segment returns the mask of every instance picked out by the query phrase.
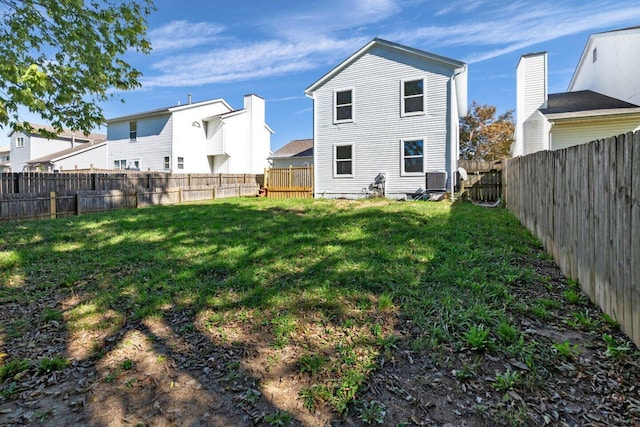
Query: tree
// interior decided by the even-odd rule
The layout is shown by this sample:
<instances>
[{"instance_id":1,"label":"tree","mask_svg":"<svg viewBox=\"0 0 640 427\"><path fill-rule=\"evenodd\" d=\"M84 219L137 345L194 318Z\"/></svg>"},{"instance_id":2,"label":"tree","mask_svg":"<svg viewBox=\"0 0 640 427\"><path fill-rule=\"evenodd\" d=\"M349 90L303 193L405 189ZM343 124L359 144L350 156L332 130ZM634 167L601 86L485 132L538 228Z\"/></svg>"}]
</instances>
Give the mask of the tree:
<instances>
[{"instance_id":1,"label":"tree","mask_svg":"<svg viewBox=\"0 0 640 427\"><path fill-rule=\"evenodd\" d=\"M461 158L468 160L482 160L486 161L502 159L510 156L510 147L514 139L515 126L513 116L513 110L509 110L496 118L496 107L489 105L478 105L475 100L471 106L468 115L460 119L460 142Z\"/></svg>"},{"instance_id":2,"label":"tree","mask_svg":"<svg viewBox=\"0 0 640 427\"><path fill-rule=\"evenodd\" d=\"M0 113L0 126L9 126L17 130L34 131L33 127L20 119L19 108L24 107L29 111L38 114L59 132L64 128L88 132L105 121L99 103L118 97L114 92L130 90L140 86L139 78L142 74L122 59L128 50L145 53L151 52L151 45L146 38L146 17L155 9L151 0L0 0Z\"/></svg>"}]
</instances>

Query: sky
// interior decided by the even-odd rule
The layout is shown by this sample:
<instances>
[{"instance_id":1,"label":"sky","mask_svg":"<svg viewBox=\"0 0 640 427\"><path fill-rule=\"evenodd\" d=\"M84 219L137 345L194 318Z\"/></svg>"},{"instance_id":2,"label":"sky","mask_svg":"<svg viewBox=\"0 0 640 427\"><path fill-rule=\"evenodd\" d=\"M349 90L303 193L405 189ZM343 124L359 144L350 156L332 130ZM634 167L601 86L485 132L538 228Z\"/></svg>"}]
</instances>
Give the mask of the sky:
<instances>
[{"instance_id":1,"label":"sky","mask_svg":"<svg viewBox=\"0 0 640 427\"><path fill-rule=\"evenodd\" d=\"M534 52L548 51L548 93L565 92L589 34L640 25L640 1L547 0L529 1L451 0L446 2L431 0L247 0L224 1L202 0L155 0L157 10L148 17L148 35L153 47L152 53L146 55L129 52L125 59L143 73L142 87L134 91L116 94L119 99L102 104L105 118L111 118L186 103L190 92L193 102L223 98L235 109L243 108L243 95L254 93L266 100L266 122L276 132L272 135L271 146L273 152L291 140L313 137L313 101L304 95L304 90L375 37L380 38L465 62L469 65L468 100L496 106L499 113L516 108L515 68L521 55ZM25 113L22 118L38 122L38 118ZM9 144L4 132L0 145ZM104 127L95 131L107 133Z\"/></svg>"}]
</instances>

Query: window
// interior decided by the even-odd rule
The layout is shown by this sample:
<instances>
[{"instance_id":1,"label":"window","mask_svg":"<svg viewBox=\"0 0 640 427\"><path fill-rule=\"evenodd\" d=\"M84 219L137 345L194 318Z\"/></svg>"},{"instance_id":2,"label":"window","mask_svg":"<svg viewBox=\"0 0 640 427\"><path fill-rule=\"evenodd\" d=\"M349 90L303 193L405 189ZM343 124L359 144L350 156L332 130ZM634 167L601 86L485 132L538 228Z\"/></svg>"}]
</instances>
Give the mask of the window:
<instances>
[{"instance_id":1,"label":"window","mask_svg":"<svg viewBox=\"0 0 640 427\"><path fill-rule=\"evenodd\" d=\"M164 157L164 169L170 169L170 158L171 157L168 156Z\"/></svg>"},{"instance_id":2,"label":"window","mask_svg":"<svg viewBox=\"0 0 640 427\"><path fill-rule=\"evenodd\" d=\"M114 160L114 168L117 169L125 169L127 165L127 161L125 160Z\"/></svg>"},{"instance_id":3,"label":"window","mask_svg":"<svg viewBox=\"0 0 640 427\"><path fill-rule=\"evenodd\" d=\"M180 169L184 169L184 158L182 157L178 157L177 160L177 168Z\"/></svg>"},{"instance_id":4,"label":"window","mask_svg":"<svg viewBox=\"0 0 640 427\"><path fill-rule=\"evenodd\" d=\"M414 80L403 80L401 88L402 94L402 115L410 115L423 114L425 110L424 105L424 79L418 79Z\"/></svg>"},{"instance_id":5,"label":"window","mask_svg":"<svg viewBox=\"0 0 640 427\"><path fill-rule=\"evenodd\" d=\"M135 170L140 170L140 160L138 159L132 159L134 160L130 160L128 164L128 169Z\"/></svg>"},{"instance_id":6,"label":"window","mask_svg":"<svg viewBox=\"0 0 640 427\"><path fill-rule=\"evenodd\" d=\"M130 141L136 141L137 139L137 123L136 121L133 121L129 122L129 129Z\"/></svg>"},{"instance_id":7,"label":"window","mask_svg":"<svg viewBox=\"0 0 640 427\"><path fill-rule=\"evenodd\" d=\"M335 163L334 170L334 176L341 177L349 177L353 176L353 145L338 145L334 147L334 159Z\"/></svg>"},{"instance_id":8,"label":"window","mask_svg":"<svg viewBox=\"0 0 640 427\"><path fill-rule=\"evenodd\" d=\"M335 107L334 116L334 122L337 123L345 122L349 122L353 121L353 92L352 88L347 90L335 91L334 94L334 103Z\"/></svg>"},{"instance_id":9,"label":"window","mask_svg":"<svg viewBox=\"0 0 640 427\"><path fill-rule=\"evenodd\" d=\"M20 148L24 147L24 137L17 137L15 143L16 148Z\"/></svg>"},{"instance_id":10,"label":"window","mask_svg":"<svg viewBox=\"0 0 640 427\"><path fill-rule=\"evenodd\" d=\"M423 140L403 140L401 143L401 156L402 160L401 169L402 175L422 175L424 172L424 144Z\"/></svg>"}]
</instances>

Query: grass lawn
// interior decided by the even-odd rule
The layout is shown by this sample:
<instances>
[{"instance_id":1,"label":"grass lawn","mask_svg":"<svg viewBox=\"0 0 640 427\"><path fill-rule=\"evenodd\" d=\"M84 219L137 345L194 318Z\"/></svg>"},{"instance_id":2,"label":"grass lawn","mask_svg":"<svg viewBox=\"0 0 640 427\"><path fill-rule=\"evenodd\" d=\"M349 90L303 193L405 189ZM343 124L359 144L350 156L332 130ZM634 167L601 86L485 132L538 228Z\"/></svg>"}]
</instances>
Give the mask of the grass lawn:
<instances>
[{"instance_id":1,"label":"grass lawn","mask_svg":"<svg viewBox=\"0 0 640 427\"><path fill-rule=\"evenodd\" d=\"M312 201L236 199L206 203L121 211L47 221L0 224L0 337L2 401L10 403L31 387L23 381L81 365L98 371L93 381L116 391L143 381L142 373L126 376L137 368L134 356L101 365L127 338L126 332L136 328L152 343L160 341L168 350L162 356L184 361L194 354L206 361L213 347L236 355L209 362L231 385L234 371L251 378L251 384L235 391L239 405L259 407L261 400L274 404L256 417L266 425L308 424L321 409L365 423L395 420L382 401L367 395L372 377L388 368L427 360L443 373L457 393L482 383L486 390L475 398L474 415L509 423L530 422L536 424L547 419L526 405L528 395L540 394L562 365L580 366L584 357L611 362L620 374L638 357L635 348L621 337L615 326L590 305L574 283L549 275L538 266L551 264L538 243L506 209L486 209L463 203L368 201ZM63 338L48 345L34 337L34 328ZM628 399L618 407L626 421L634 419ZM175 342L152 329L154 322L165 325ZM552 334L546 323L570 329L571 334ZM278 380L290 383L288 396L278 396ZM619 383L637 383L637 368Z\"/></svg>"}]
</instances>

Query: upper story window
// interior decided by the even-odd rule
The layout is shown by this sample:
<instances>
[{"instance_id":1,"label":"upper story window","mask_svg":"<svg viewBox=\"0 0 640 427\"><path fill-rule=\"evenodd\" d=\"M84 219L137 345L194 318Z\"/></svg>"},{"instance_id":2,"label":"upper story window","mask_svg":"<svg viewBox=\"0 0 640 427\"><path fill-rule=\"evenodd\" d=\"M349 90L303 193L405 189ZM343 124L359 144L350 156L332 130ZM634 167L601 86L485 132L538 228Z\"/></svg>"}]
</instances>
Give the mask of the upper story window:
<instances>
[{"instance_id":1,"label":"upper story window","mask_svg":"<svg viewBox=\"0 0 640 427\"><path fill-rule=\"evenodd\" d=\"M422 175L424 172L424 141L420 139L421 140L405 140L401 141L401 168L402 175Z\"/></svg>"},{"instance_id":2,"label":"upper story window","mask_svg":"<svg viewBox=\"0 0 640 427\"><path fill-rule=\"evenodd\" d=\"M337 123L345 122L349 122L353 121L353 89L347 89L345 90L339 90L334 92L334 122Z\"/></svg>"},{"instance_id":3,"label":"upper story window","mask_svg":"<svg viewBox=\"0 0 640 427\"><path fill-rule=\"evenodd\" d=\"M334 177L353 177L353 145L349 144L350 145L334 145Z\"/></svg>"},{"instance_id":4,"label":"upper story window","mask_svg":"<svg viewBox=\"0 0 640 427\"><path fill-rule=\"evenodd\" d=\"M412 115L423 114L425 110L424 79L415 79L411 80L403 80L401 86L402 115Z\"/></svg>"},{"instance_id":5,"label":"upper story window","mask_svg":"<svg viewBox=\"0 0 640 427\"><path fill-rule=\"evenodd\" d=\"M15 141L15 144L16 148L20 148L24 147L25 143L24 137L17 137Z\"/></svg>"},{"instance_id":6,"label":"upper story window","mask_svg":"<svg viewBox=\"0 0 640 427\"><path fill-rule=\"evenodd\" d=\"M129 131L130 141L136 141L137 139L137 121L130 121L129 124Z\"/></svg>"}]
</instances>

